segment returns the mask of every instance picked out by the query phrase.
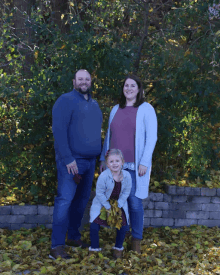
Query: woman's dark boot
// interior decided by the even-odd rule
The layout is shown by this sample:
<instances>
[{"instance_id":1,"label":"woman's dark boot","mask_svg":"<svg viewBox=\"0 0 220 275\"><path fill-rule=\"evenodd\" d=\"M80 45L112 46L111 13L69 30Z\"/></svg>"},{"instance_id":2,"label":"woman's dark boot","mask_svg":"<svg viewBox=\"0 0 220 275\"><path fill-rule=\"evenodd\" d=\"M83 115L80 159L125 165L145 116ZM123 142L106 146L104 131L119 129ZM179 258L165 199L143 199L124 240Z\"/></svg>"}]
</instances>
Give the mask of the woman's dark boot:
<instances>
[{"instance_id":1,"label":"woman's dark boot","mask_svg":"<svg viewBox=\"0 0 220 275\"><path fill-rule=\"evenodd\" d=\"M132 245L131 243L132 247L132 250L137 252L137 253L141 254L140 245L141 239L139 239L132 237Z\"/></svg>"}]
</instances>

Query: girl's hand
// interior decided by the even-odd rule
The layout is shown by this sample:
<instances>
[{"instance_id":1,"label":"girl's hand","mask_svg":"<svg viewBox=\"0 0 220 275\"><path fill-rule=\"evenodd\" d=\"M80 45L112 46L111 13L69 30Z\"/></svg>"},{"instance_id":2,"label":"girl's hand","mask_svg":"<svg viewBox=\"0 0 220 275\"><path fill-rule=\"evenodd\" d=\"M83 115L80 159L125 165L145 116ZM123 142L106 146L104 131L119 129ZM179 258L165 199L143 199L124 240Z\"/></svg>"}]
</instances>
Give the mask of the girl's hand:
<instances>
[{"instance_id":1,"label":"girl's hand","mask_svg":"<svg viewBox=\"0 0 220 275\"><path fill-rule=\"evenodd\" d=\"M107 210L106 209L107 215L107 220L110 214L111 208Z\"/></svg>"},{"instance_id":2,"label":"girl's hand","mask_svg":"<svg viewBox=\"0 0 220 275\"><path fill-rule=\"evenodd\" d=\"M140 177L146 174L147 168L147 167L143 165L139 165L139 167L138 172Z\"/></svg>"},{"instance_id":3,"label":"girl's hand","mask_svg":"<svg viewBox=\"0 0 220 275\"><path fill-rule=\"evenodd\" d=\"M100 166L100 174L105 170L106 170L107 167L106 166L105 161L101 161Z\"/></svg>"}]
</instances>

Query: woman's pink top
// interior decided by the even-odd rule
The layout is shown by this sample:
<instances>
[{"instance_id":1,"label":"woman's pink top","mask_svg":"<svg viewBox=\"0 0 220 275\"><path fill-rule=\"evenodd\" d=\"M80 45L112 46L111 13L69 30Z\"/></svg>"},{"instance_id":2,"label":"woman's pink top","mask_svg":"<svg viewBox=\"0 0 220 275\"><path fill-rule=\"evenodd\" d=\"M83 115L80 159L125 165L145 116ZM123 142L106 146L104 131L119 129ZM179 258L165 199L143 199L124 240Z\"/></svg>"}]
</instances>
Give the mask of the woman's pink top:
<instances>
[{"instance_id":1,"label":"woman's pink top","mask_svg":"<svg viewBox=\"0 0 220 275\"><path fill-rule=\"evenodd\" d=\"M135 162L135 143L136 121L136 116L138 108L139 107L127 106L123 109L119 108L118 109L111 123L110 128L111 132L110 149L114 149L113 148L121 150L124 157L125 162Z\"/></svg>"},{"instance_id":2,"label":"woman's pink top","mask_svg":"<svg viewBox=\"0 0 220 275\"><path fill-rule=\"evenodd\" d=\"M121 182L116 182L114 179L115 184L114 188L110 197L110 199L113 199L118 200L121 189ZM92 222L99 224L99 225L108 226L107 221L105 220L100 219L99 217L100 215ZM123 209L124 208L121 208L122 212L122 226L125 226L127 223L125 213Z\"/></svg>"}]
</instances>

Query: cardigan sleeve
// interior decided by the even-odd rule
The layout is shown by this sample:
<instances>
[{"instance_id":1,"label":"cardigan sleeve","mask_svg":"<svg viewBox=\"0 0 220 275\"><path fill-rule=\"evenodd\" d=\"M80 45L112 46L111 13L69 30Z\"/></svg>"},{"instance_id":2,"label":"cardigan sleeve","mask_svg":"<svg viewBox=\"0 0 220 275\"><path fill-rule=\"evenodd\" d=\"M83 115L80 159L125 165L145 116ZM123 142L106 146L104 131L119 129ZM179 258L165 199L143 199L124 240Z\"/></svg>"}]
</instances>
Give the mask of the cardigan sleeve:
<instances>
[{"instance_id":1,"label":"cardigan sleeve","mask_svg":"<svg viewBox=\"0 0 220 275\"><path fill-rule=\"evenodd\" d=\"M144 120L146 132L146 143L145 145L143 154L141 159L140 164L145 166L148 167L150 166L153 153L156 144L157 138L157 120L156 113L153 107L149 104L148 107L148 109L144 116Z\"/></svg>"},{"instance_id":2,"label":"cardigan sleeve","mask_svg":"<svg viewBox=\"0 0 220 275\"><path fill-rule=\"evenodd\" d=\"M105 189L106 191L105 184L105 178L106 178L104 174L103 176L103 171L98 178L96 186L96 196L99 201L106 209L110 209L111 207L110 203L107 201L108 199L105 194Z\"/></svg>"},{"instance_id":3,"label":"cardigan sleeve","mask_svg":"<svg viewBox=\"0 0 220 275\"><path fill-rule=\"evenodd\" d=\"M130 194L132 185L132 180L131 176L129 172L127 172L126 175L126 183L125 183L126 185L123 191L118 200L118 207L121 208L125 203Z\"/></svg>"}]
</instances>

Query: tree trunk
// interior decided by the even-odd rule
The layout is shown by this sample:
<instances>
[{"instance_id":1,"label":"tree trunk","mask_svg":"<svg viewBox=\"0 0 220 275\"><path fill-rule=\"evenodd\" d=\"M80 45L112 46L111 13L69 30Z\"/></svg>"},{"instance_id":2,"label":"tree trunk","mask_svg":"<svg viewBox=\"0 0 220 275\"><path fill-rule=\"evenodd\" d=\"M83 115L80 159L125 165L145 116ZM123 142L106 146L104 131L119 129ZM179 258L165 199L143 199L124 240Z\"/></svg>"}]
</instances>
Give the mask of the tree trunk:
<instances>
[{"instance_id":1,"label":"tree trunk","mask_svg":"<svg viewBox=\"0 0 220 275\"><path fill-rule=\"evenodd\" d=\"M32 29L31 27L27 27L25 21L26 19L30 19L31 15L31 8L35 5L36 1L37 0L14 0L13 5L15 9L14 18L14 28L15 28L14 32L20 42L17 46L21 55L25 56L24 68L24 73L27 77L31 75L31 73L30 68L34 61L33 53L32 36Z\"/></svg>"},{"instance_id":2,"label":"tree trunk","mask_svg":"<svg viewBox=\"0 0 220 275\"><path fill-rule=\"evenodd\" d=\"M69 30L69 24L65 24L66 20L67 20L68 6L68 0L53 0L51 1L52 7L52 18L54 22L54 23L58 25L61 31L67 33ZM62 15L62 19L61 17Z\"/></svg>"}]
</instances>

